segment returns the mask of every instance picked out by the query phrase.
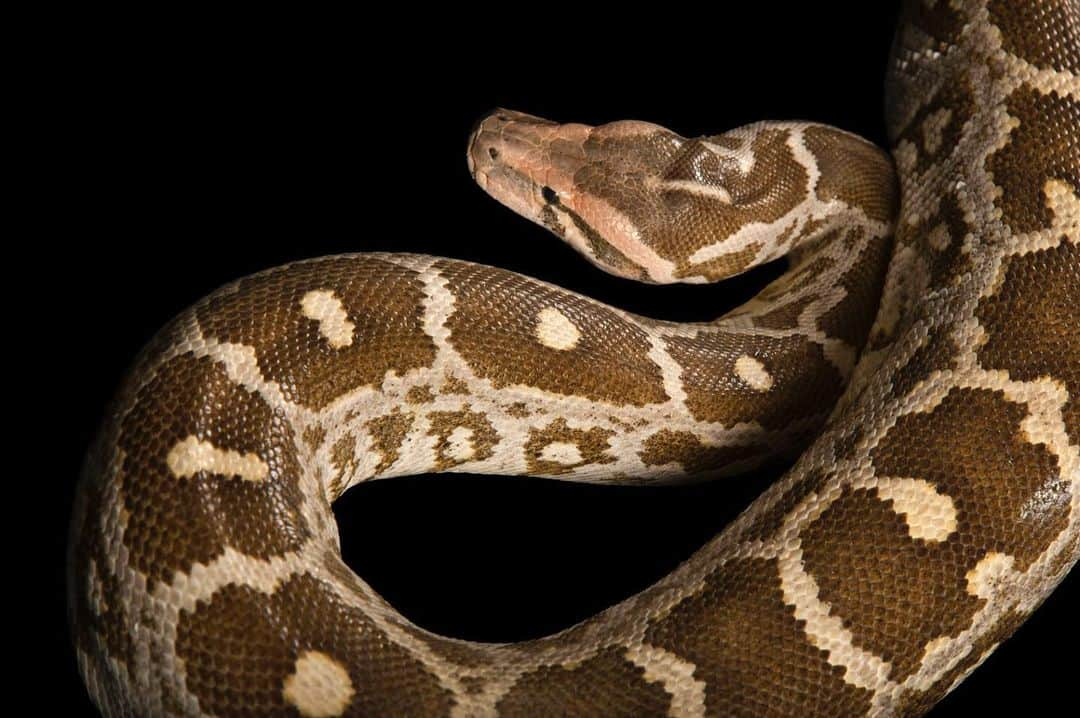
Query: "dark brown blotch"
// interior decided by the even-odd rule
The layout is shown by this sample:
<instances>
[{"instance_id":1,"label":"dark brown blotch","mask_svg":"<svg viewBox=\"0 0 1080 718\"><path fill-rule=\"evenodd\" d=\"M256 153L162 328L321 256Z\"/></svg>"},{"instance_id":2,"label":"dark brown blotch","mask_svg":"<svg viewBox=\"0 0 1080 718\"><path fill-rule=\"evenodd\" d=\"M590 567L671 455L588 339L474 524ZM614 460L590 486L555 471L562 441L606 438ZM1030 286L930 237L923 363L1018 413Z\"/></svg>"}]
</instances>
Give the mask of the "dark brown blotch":
<instances>
[{"instance_id":1,"label":"dark brown blotch","mask_svg":"<svg viewBox=\"0 0 1080 718\"><path fill-rule=\"evenodd\" d=\"M781 430L797 419L819 416L823 419L840 395L845 383L836 367L825 358L822 347L802 337L749 337L716 331L698 333L697 337L674 337L666 340L673 359L683 367L682 378L687 395L687 406L696 419L731 426L740 423L756 422L766 429ZM743 354L748 354L761 363L772 378L771 388L763 392L750 389L737 376L734 365Z\"/></svg>"},{"instance_id":2,"label":"dark brown blotch","mask_svg":"<svg viewBox=\"0 0 1080 718\"><path fill-rule=\"evenodd\" d=\"M196 697L203 712L224 717L297 715L295 708L286 703L283 693L284 679L294 672L296 660L307 651L318 651L332 658L347 670L354 692L344 715L446 715L452 706L452 697L416 658L392 641L358 608L342 603L330 586L307 573L289 579L268 596L246 586L231 584L216 592L209 601L197 603L195 610L181 612L177 628L176 652L185 665L186 686ZM397 686L394 691L372 690L373 686Z\"/></svg>"},{"instance_id":3,"label":"dark brown blotch","mask_svg":"<svg viewBox=\"0 0 1080 718\"><path fill-rule=\"evenodd\" d=\"M235 384L215 361L186 354L167 361L138 392L132 407L123 420L118 444L122 451L121 484L128 520L124 538L132 566L148 576L149 582L171 580L174 571L187 571L195 563L207 563L223 553L226 544L243 553L265 559L297 548L308 536L308 528L299 511L303 497L297 482L300 472L291 425L283 413L270 407L261 397ZM219 449L257 455L268 468L267 476L258 482L201 471L187 478L174 476L166 461L175 444L190 437L210 443Z\"/></svg>"},{"instance_id":4,"label":"dark brown blotch","mask_svg":"<svg viewBox=\"0 0 1080 718\"><path fill-rule=\"evenodd\" d=\"M890 680L902 681L919 667L927 637L956 635L970 624L970 620L983 601L967 593L965 575L981 556L967 552L959 539L938 544L910 537L905 519L873 490L846 490L801 535L804 568L818 583L820 599L832 607L831 614L841 618L858 646L869 650L891 664Z\"/></svg>"},{"instance_id":5,"label":"dark brown blotch","mask_svg":"<svg viewBox=\"0 0 1080 718\"><path fill-rule=\"evenodd\" d=\"M804 131L804 142L816 159L821 173L815 191L822 201L839 200L854 208L862 210L871 220L887 223L894 221L899 205L899 187L891 159L884 151L856 136L829 127L811 126Z\"/></svg>"},{"instance_id":6,"label":"dark brown blotch","mask_svg":"<svg viewBox=\"0 0 1080 718\"><path fill-rule=\"evenodd\" d=\"M991 0L988 5L991 21L1001 32L1004 49L1037 67L1080 74L1080 12L1074 0L1050 0L1019 2L1012 0Z\"/></svg>"},{"instance_id":7,"label":"dark brown blotch","mask_svg":"<svg viewBox=\"0 0 1080 718\"><path fill-rule=\"evenodd\" d=\"M1080 102L1054 93L1043 94L1034 89L1024 86L1014 91L1006 101L1007 113L1018 122L1003 147L987 159L986 166L993 176L993 181L1002 191L994 203L1002 212L1002 219L1014 233L1029 232L1050 227L1053 219L1053 214L1045 199L1044 189L1048 180L1058 180L1070 186L1075 194L1080 194Z\"/></svg>"},{"instance_id":8,"label":"dark brown blotch","mask_svg":"<svg viewBox=\"0 0 1080 718\"><path fill-rule=\"evenodd\" d=\"M975 114L976 106L969 78L963 72L959 72L949 81L941 84L931 98L922 102L907 128L901 137L914 145L918 150L913 170L921 175L943 161L959 146L964 128ZM931 126L936 128L937 141L935 145L927 141Z\"/></svg>"},{"instance_id":9,"label":"dark brown blotch","mask_svg":"<svg viewBox=\"0 0 1080 718\"><path fill-rule=\"evenodd\" d=\"M581 466L592 464L605 464L612 463L617 459L607 452L610 448L609 439L616 432L599 427L594 427L587 429L578 429L569 427L565 419L559 418L544 427L530 429L529 438L524 448L528 474L534 475L560 475L568 473ZM543 458L543 449L556 442L573 445L580 455L580 460L572 463L564 463Z\"/></svg>"},{"instance_id":10,"label":"dark brown blotch","mask_svg":"<svg viewBox=\"0 0 1080 718\"><path fill-rule=\"evenodd\" d=\"M446 323L451 332L449 341L480 378L490 381L496 388L524 385L563 395L582 396L619 405L643 405L666 401L661 372L649 357L650 345L646 332L596 302L513 273L469 264L445 262L439 264L456 299L454 311ZM549 308L557 310L580 330L580 338L572 348L556 349L541 343L536 332L540 313Z\"/></svg>"},{"instance_id":11,"label":"dark brown blotch","mask_svg":"<svg viewBox=\"0 0 1080 718\"><path fill-rule=\"evenodd\" d=\"M919 346L903 366L895 372L892 378L895 396L904 396L929 378L936 372L949 371L956 367L959 350L951 336L951 329L946 327L930 329Z\"/></svg>"},{"instance_id":12,"label":"dark brown blotch","mask_svg":"<svg viewBox=\"0 0 1080 718\"><path fill-rule=\"evenodd\" d=\"M336 471L327 490L330 497L336 497L340 495L349 479L356 470L357 462L355 450L356 444L356 436L347 432L339 438L331 448L330 462Z\"/></svg>"},{"instance_id":13,"label":"dark brown blotch","mask_svg":"<svg viewBox=\"0 0 1080 718\"><path fill-rule=\"evenodd\" d=\"M963 543L965 561L975 562L990 550L1016 557L1016 570L1026 570L1064 527L1070 509L1067 502L1048 505L1037 495L1055 487L1063 477L1057 461L1044 444L1030 442L1020 426L1028 414L1027 406L1006 400L1001 392L982 389L952 389L933 410L901 416L870 455L879 476L900 476L930 481L940 493L949 496L956 507L958 526L956 540Z\"/></svg>"},{"instance_id":14,"label":"dark brown blotch","mask_svg":"<svg viewBox=\"0 0 1080 718\"><path fill-rule=\"evenodd\" d=\"M410 404L426 404L434 401L435 396L429 385L424 384L412 387L406 394L406 402Z\"/></svg>"},{"instance_id":15,"label":"dark brown blotch","mask_svg":"<svg viewBox=\"0 0 1080 718\"><path fill-rule=\"evenodd\" d=\"M1014 556L1016 570L1025 571L1067 524L1069 508L1054 457L1041 445L1027 442L1019 426L1027 414L1025 406L1006 401L1000 392L955 388L932 410L901 416L870 455L877 475L920 479L931 483L937 492L951 501L956 517L956 530L938 542L911 537L905 519L873 490L847 490L801 535L804 567L818 582L820 596L853 634L855 643L881 656L892 665L891 679L901 681L919 667L927 637L954 636L969 626L972 616L984 603L968 591L968 573L990 552Z\"/></svg>"},{"instance_id":16,"label":"dark brown blotch","mask_svg":"<svg viewBox=\"0 0 1080 718\"><path fill-rule=\"evenodd\" d=\"M976 313L986 333L986 341L978 352L979 361L986 368L1007 370L1011 379L1025 381L1050 379L1065 387L1069 394L1063 409L1066 430L1072 442L1080 444L1080 320L1077 313L1080 306L1080 246L1063 236L1058 246L1007 258L1002 278L993 294L980 302Z\"/></svg>"},{"instance_id":17,"label":"dark brown blotch","mask_svg":"<svg viewBox=\"0 0 1080 718\"><path fill-rule=\"evenodd\" d=\"M275 269L248 277L212 296L196 310L200 325L207 336L253 347L260 370L265 378L278 383L286 399L319 410L345 393L364 386L379 387L388 373L403 374L409 370L430 366L435 356L435 344L423 329L423 287L416 272L371 257L345 256L325 258ZM321 335L319 323L303 314L301 302L308 291L333 291L354 327L351 344L335 348Z\"/></svg>"},{"instance_id":18,"label":"dark brown blotch","mask_svg":"<svg viewBox=\"0 0 1080 718\"><path fill-rule=\"evenodd\" d=\"M967 654L962 657L953 667L943 673L930 688L922 692L911 691L903 693L898 701L897 715L922 715L943 698L956 682L972 670L1002 642L1011 635L1023 623L1027 616L1011 609L995 621L992 627L972 643Z\"/></svg>"},{"instance_id":19,"label":"dark brown blotch","mask_svg":"<svg viewBox=\"0 0 1080 718\"><path fill-rule=\"evenodd\" d=\"M435 449L436 453L435 471L445 471L455 466L471 461L480 461L490 458L494 453L494 447L499 443L499 436L494 427L484 414L463 409L458 411L444 411L428 413L427 417L430 423L429 435L436 437ZM455 456L451 449L452 434L459 428L467 430L467 440L470 450L466 456Z\"/></svg>"},{"instance_id":20,"label":"dark brown blotch","mask_svg":"<svg viewBox=\"0 0 1080 718\"><path fill-rule=\"evenodd\" d=\"M803 312L811 303L819 299L811 295L802 297L756 316L753 319L755 325L762 328L780 330L799 328L799 320Z\"/></svg>"},{"instance_id":21,"label":"dark brown blotch","mask_svg":"<svg viewBox=\"0 0 1080 718\"><path fill-rule=\"evenodd\" d=\"M804 715L861 715L869 711L871 694L844 681L845 668L828 664L828 652L812 646L805 633L803 623L795 618L794 608L785 604L775 559L734 559L707 577L702 589L682 601L645 630L644 643L668 650L695 665L695 676L705 677L706 715L754 717Z\"/></svg>"},{"instance_id":22,"label":"dark brown blotch","mask_svg":"<svg viewBox=\"0 0 1080 718\"><path fill-rule=\"evenodd\" d=\"M372 442L373 448L381 454L381 459L373 471L373 475L381 474L391 467L400 455L400 449L413 422L414 415L396 410L388 414L373 418L364 423Z\"/></svg>"},{"instance_id":23,"label":"dark brown blotch","mask_svg":"<svg viewBox=\"0 0 1080 718\"><path fill-rule=\"evenodd\" d=\"M662 429L647 438L639 455L645 466L660 466L673 463L680 464L687 473L699 473L719 470L738 462L759 462L770 455L769 448L761 445L749 444L724 446L706 445L698 435L688 431L677 431Z\"/></svg>"},{"instance_id":24,"label":"dark brown blotch","mask_svg":"<svg viewBox=\"0 0 1080 718\"><path fill-rule=\"evenodd\" d=\"M500 716L571 716L590 717L600 715L625 718L667 715L672 699L660 683L647 681L643 670L622 655L625 649L608 648L583 661L568 665L544 666L522 676L499 702L496 707Z\"/></svg>"}]
</instances>

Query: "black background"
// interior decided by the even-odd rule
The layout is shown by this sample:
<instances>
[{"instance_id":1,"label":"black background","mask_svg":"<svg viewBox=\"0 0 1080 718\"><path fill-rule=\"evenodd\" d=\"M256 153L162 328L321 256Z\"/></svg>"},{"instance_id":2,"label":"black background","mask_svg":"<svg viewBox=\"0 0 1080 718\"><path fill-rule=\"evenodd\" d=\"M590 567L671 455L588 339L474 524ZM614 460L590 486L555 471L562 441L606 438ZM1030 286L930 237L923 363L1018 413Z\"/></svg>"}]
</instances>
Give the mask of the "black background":
<instances>
[{"instance_id":1,"label":"black background","mask_svg":"<svg viewBox=\"0 0 1080 718\"><path fill-rule=\"evenodd\" d=\"M721 287L642 287L601 274L540 228L516 217L472 185L463 154L471 124L496 105L560 120L593 123L629 118L658 122L686 135L710 134L760 119L809 119L831 123L885 144L881 114L883 73L894 22L894 3L860 3L830 13L810 3L796 7L759 3L737 13L723 7L687 14L659 8L623 11L629 24L579 16L560 6L472 7L468 16L432 17L417 8L394 18L148 19L136 33L114 28L107 38L91 38L61 74L53 180L59 200L44 214L44 225L63 232L64 245L48 243L50 279L63 287L68 348L52 374L67 450L56 460L66 503L103 407L138 348L169 318L206 293L236 277L298 258L353 251L384 250L437 254L507 267L654 317L708 320L744 300L778 270L773 266ZM538 636L567 626L650 584L691 554L736 515L778 473L762 472L709 485L662 489L594 487L536 480L445 475L371 483L354 489L336 505L346 559L359 574L419 625L458 637L503 641ZM1075 652L1077 581L1075 574L1001 650L934 711L936 717L1006 709L1047 710L1071 693L1076 659L1056 658L1057 648ZM49 535L50 654L60 659L44 715L70 701L69 715L91 710L78 679L62 614L67 505Z\"/></svg>"}]
</instances>

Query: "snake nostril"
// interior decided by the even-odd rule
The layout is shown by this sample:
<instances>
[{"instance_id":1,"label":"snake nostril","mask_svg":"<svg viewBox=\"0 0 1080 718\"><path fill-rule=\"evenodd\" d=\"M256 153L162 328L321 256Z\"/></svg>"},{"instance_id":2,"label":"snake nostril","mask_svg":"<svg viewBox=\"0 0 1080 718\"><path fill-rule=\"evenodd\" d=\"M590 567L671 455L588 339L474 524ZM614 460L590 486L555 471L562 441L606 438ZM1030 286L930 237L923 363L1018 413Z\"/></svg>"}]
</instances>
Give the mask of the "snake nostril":
<instances>
[{"instance_id":1,"label":"snake nostril","mask_svg":"<svg viewBox=\"0 0 1080 718\"><path fill-rule=\"evenodd\" d=\"M497 149L491 146L488 150L489 157L493 160L497 160L499 156L499 153Z\"/></svg>"},{"instance_id":2,"label":"snake nostril","mask_svg":"<svg viewBox=\"0 0 1080 718\"><path fill-rule=\"evenodd\" d=\"M552 188L548 186L544 186L541 191L542 196L547 203L554 204L558 204L558 195Z\"/></svg>"}]
</instances>

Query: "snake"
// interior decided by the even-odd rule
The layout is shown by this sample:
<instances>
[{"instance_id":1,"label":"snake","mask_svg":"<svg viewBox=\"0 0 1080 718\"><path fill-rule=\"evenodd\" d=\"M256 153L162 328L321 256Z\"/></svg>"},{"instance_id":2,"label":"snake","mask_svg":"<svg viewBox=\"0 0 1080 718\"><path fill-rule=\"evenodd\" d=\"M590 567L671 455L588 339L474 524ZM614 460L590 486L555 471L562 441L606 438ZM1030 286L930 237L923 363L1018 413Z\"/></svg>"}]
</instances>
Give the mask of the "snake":
<instances>
[{"instance_id":1,"label":"snake","mask_svg":"<svg viewBox=\"0 0 1080 718\"><path fill-rule=\"evenodd\" d=\"M714 321L679 323L639 316L519 274L461 261L413 254L354 254L311 259L260 272L215 291L166 325L135 360L87 454L73 512L68 557L68 607L76 659L89 694L104 716L713 716L922 715L964 679L1041 604L1080 558L1080 5L1073 0L910 0L901 12L886 80L886 119L892 155L845 131L811 122L761 122L717 135L689 139L650 123L561 124L507 109L486 115L468 139L469 172L494 199L547 228L604 271L649 283L712 282L783 257L788 267L753 299ZM739 474L779 460L795 464L724 530L657 583L565 631L516 643L472 642L434 634L403 617L342 561L331 503L357 483L419 473L460 471L603 483L651 484Z\"/></svg>"}]
</instances>

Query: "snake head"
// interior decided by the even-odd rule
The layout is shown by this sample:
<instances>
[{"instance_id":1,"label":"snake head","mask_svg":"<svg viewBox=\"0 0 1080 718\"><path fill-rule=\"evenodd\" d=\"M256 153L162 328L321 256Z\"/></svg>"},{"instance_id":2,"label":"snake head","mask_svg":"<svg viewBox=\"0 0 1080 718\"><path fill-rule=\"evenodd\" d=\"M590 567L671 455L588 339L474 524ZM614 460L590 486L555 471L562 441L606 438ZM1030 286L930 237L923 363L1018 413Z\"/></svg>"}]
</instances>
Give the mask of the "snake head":
<instances>
[{"instance_id":1,"label":"snake head","mask_svg":"<svg viewBox=\"0 0 1080 718\"><path fill-rule=\"evenodd\" d=\"M741 127L716 136L687 139L663 127L645 122L623 121L600 125L560 124L518 112L497 109L479 122L469 141L468 159L471 173L483 189L511 209L553 231L603 270L616 275L657 283L715 281L779 257L833 229L846 212L857 214L856 221L874 224L873 233L887 232L896 207L885 200L895 196L895 179L889 157L864 140L831 127L803 122L768 122ZM826 180L814 179L828 169ZM865 196L886 198L866 202Z\"/></svg>"},{"instance_id":2,"label":"snake head","mask_svg":"<svg viewBox=\"0 0 1080 718\"><path fill-rule=\"evenodd\" d=\"M668 263L653 250L636 217L624 211L621 200L643 199L648 181L684 140L659 126L630 120L595 127L583 124L560 124L519 112L497 109L480 121L469 140L468 167L476 182L497 200L523 216L551 230L602 269L618 276L656 282L671 281ZM619 195L616 202L606 189Z\"/></svg>"}]
</instances>

